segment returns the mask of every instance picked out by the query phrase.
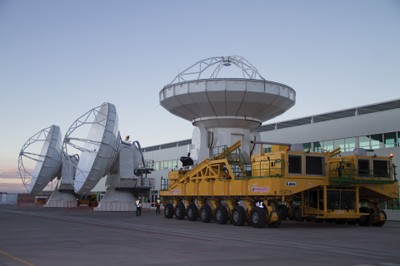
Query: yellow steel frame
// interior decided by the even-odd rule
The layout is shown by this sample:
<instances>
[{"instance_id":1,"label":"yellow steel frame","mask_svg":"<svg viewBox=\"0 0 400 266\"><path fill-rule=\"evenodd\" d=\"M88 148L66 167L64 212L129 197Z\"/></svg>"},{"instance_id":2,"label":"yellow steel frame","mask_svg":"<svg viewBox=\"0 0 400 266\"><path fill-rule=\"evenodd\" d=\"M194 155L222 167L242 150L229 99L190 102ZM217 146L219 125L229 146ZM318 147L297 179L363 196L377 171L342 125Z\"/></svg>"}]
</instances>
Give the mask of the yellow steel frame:
<instances>
[{"instance_id":1,"label":"yellow steel frame","mask_svg":"<svg viewBox=\"0 0 400 266\"><path fill-rule=\"evenodd\" d=\"M383 182L373 183L373 178L358 178L356 171L358 157L354 156L333 157L341 151L335 150L326 154L316 153L296 152L279 149L275 152L252 156L251 161L251 177L244 174L242 162L228 160L232 152L241 146L239 141L213 159L207 159L189 170L171 171L169 175L169 189L160 192L161 196L174 199L174 204L180 198L185 200L185 205L195 198L200 204L204 204L203 200L208 199L214 210L221 199L226 199L226 206L231 210L235 204L236 199L240 197L249 211L255 198L266 200L273 199L285 202L293 202L293 197L300 195L302 200L301 209L303 214L325 219L355 219L366 213L360 213L357 207L352 210L329 210L327 204L327 191L337 187L350 189L355 192L355 206L360 206L360 188L367 189L384 198L399 198L398 180L387 178ZM323 158L325 168L327 172L320 175L305 175L304 171L298 174L288 174L288 154L302 156L318 156ZM304 201L304 192L316 188L323 189L323 210L309 207ZM278 221L274 207L267 203L268 212L273 214L272 221ZM231 167L239 167L242 171L234 171ZM305 160L302 160L302 169L306 169Z\"/></svg>"}]
</instances>

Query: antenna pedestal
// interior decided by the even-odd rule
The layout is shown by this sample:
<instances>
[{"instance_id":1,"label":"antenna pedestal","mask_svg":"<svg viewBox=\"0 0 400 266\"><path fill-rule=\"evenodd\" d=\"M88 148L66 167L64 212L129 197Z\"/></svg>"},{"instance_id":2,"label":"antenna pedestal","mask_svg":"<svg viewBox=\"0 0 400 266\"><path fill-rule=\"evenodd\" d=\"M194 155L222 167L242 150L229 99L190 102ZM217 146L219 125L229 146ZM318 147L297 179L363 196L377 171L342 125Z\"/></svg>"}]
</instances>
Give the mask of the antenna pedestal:
<instances>
[{"instance_id":1,"label":"antenna pedestal","mask_svg":"<svg viewBox=\"0 0 400 266\"><path fill-rule=\"evenodd\" d=\"M249 142L256 140L260 140L261 138L259 132L253 130L238 128L211 128L207 129L202 126L198 126L193 130L192 137L192 143L191 147L190 156L195 162L200 162L207 158L212 157L216 155L221 153L223 148L231 145L237 141L240 140L242 144L241 148L241 152L243 156L245 156L246 161L249 160L251 152L254 152L254 148L259 149L259 147L255 147Z\"/></svg>"},{"instance_id":2,"label":"antenna pedestal","mask_svg":"<svg viewBox=\"0 0 400 266\"><path fill-rule=\"evenodd\" d=\"M135 199L133 194L131 191L117 190L114 188L108 188L106 193L103 198L100 202L98 206L94 208L94 211L134 211L137 209L134 205ZM118 176L114 176L112 177L120 179L119 178Z\"/></svg>"},{"instance_id":3,"label":"antenna pedestal","mask_svg":"<svg viewBox=\"0 0 400 266\"><path fill-rule=\"evenodd\" d=\"M59 207L66 208L76 208L77 206L77 199L74 194L73 191L69 191L61 192L58 190L54 190L44 207L56 207L61 208Z\"/></svg>"}]
</instances>

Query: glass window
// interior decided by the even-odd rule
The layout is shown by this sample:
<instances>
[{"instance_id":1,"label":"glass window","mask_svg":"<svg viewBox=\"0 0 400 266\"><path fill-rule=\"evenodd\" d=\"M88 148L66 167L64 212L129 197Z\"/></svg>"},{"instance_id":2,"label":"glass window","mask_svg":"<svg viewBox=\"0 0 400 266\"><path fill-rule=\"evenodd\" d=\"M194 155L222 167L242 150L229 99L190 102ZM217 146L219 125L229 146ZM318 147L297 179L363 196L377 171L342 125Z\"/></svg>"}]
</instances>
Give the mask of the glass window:
<instances>
[{"instance_id":1,"label":"glass window","mask_svg":"<svg viewBox=\"0 0 400 266\"><path fill-rule=\"evenodd\" d=\"M384 136L384 143L386 148L391 148L396 147L396 132L393 132L389 133L385 133Z\"/></svg>"},{"instance_id":2,"label":"glass window","mask_svg":"<svg viewBox=\"0 0 400 266\"><path fill-rule=\"evenodd\" d=\"M397 132L397 137L398 135L397 142L397 146L400 146L400 132Z\"/></svg>"},{"instance_id":3,"label":"glass window","mask_svg":"<svg viewBox=\"0 0 400 266\"><path fill-rule=\"evenodd\" d=\"M162 169L168 169L168 161L163 161L162 164Z\"/></svg>"},{"instance_id":4,"label":"glass window","mask_svg":"<svg viewBox=\"0 0 400 266\"><path fill-rule=\"evenodd\" d=\"M303 146L305 150L310 151L311 151L311 143L304 143Z\"/></svg>"},{"instance_id":5,"label":"glass window","mask_svg":"<svg viewBox=\"0 0 400 266\"><path fill-rule=\"evenodd\" d=\"M264 149L264 153L270 153L271 151L271 147L265 147Z\"/></svg>"},{"instance_id":6,"label":"glass window","mask_svg":"<svg viewBox=\"0 0 400 266\"><path fill-rule=\"evenodd\" d=\"M288 170L290 174L301 174L302 170L301 169L301 156L297 155L289 155L289 162L288 166L289 168Z\"/></svg>"},{"instance_id":7,"label":"glass window","mask_svg":"<svg viewBox=\"0 0 400 266\"><path fill-rule=\"evenodd\" d=\"M370 140L369 136L360 136L359 139L359 147L362 148L367 149L371 149L370 144Z\"/></svg>"},{"instance_id":8,"label":"glass window","mask_svg":"<svg viewBox=\"0 0 400 266\"><path fill-rule=\"evenodd\" d=\"M324 149L326 151L332 151L334 148L333 144L333 140L328 140L330 141L323 141Z\"/></svg>"},{"instance_id":9,"label":"glass window","mask_svg":"<svg viewBox=\"0 0 400 266\"><path fill-rule=\"evenodd\" d=\"M353 151L356 147L355 142L356 144L356 140L353 136L352 138L346 138L345 141L345 147L344 151Z\"/></svg>"},{"instance_id":10,"label":"glass window","mask_svg":"<svg viewBox=\"0 0 400 266\"><path fill-rule=\"evenodd\" d=\"M154 167L155 171L161 170L172 169L177 169L179 167L180 163L178 159L174 159L172 160L160 161L154 162Z\"/></svg>"},{"instance_id":11,"label":"glass window","mask_svg":"<svg viewBox=\"0 0 400 266\"><path fill-rule=\"evenodd\" d=\"M369 160L363 159L359 159L358 162L358 175L363 177L367 177L370 176L370 169Z\"/></svg>"},{"instance_id":12,"label":"glass window","mask_svg":"<svg viewBox=\"0 0 400 266\"><path fill-rule=\"evenodd\" d=\"M381 160L374 160L373 163L373 171L374 177L389 177L388 169L389 163L389 161Z\"/></svg>"},{"instance_id":13,"label":"glass window","mask_svg":"<svg viewBox=\"0 0 400 266\"><path fill-rule=\"evenodd\" d=\"M313 151L316 152L322 152L322 150L321 143L319 142L313 142Z\"/></svg>"},{"instance_id":14,"label":"glass window","mask_svg":"<svg viewBox=\"0 0 400 266\"><path fill-rule=\"evenodd\" d=\"M380 145L383 143L382 136L382 134L374 134L376 135L371 135L371 148L374 149L378 149L382 147L384 145Z\"/></svg>"},{"instance_id":15,"label":"glass window","mask_svg":"<svg viewBox=\"0 0 400 266\"><path fill-rule=\"evenodd\" d=\"M334 140L334 148L339 148L342 150L340 151L345 151L345 140L343 139L336 139L338 140Z\"/></svg>"},{"instance_id":16,"label":"glass window","mask_svg":"<svg viewBox=\"0 0 400 266\"><path fill-rule=\"evenodd\" d=\"M160 169L160 165L159 167L160 163L161 162L156 162L155 161L154 166L155 171L161 170Z\"/></svg>"},{"instance_id":17,"label":"glass window","mask_svg":"<svg viewBox=\"0 0 400 266\"><path fill-rule=\"evenodd\" d=\"M324 161L323 157L313 156L306 156L306 174L309 175L323 175L324 173Z\"/></svg>"}]
</instances>

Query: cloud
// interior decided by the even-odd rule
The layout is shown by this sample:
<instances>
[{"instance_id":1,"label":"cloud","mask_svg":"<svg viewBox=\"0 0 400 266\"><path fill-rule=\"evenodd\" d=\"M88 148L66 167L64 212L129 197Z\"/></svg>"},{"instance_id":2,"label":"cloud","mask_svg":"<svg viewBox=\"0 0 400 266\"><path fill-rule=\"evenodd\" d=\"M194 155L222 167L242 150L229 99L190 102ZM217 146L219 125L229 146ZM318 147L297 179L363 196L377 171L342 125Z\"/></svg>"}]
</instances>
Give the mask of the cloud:
<instances>
[{"instance_id":1,"label":"cloud","mask_svg":"<svg viewBox=\"0 0 400 266\"><path fill-rule=\"evenodd\" d=\"M1 169L0 172L0 178L11 178L18 179L22 180L21 179L18 169Z\"/></svg>"},{"instance_id":2,"label":"cloud","mask_svg":"<svg viewBox=\"0 0 400 266\"><path fill-rule=\"evenodd\" d=\"M27 191L24 185L23 184L21 179L11 178L0 177L0 192L11 192L16 193L14 192L22 193L26 193Z\"/></svg>"},{"instance_id":3,"label":"cloud","mask_svg":"<svg viewBox=\"0 0 400 266\"><path fill-rule=\"evenodd\" d=\"M1 169L0 172L0 192L26 193L27 191L23 183L18 170L16 169Z\"/></svg>"},{"instance_id":4,"label":"cloud","mask_svg":"<svg viewBox=\"0 0 400 266\"><path fill-rule=\"evenodd\" d=\"M2 169L0 172L0 192L26 193L26 189L23 184L22 180L17 169Z\"/></svg>"}]
</instances>

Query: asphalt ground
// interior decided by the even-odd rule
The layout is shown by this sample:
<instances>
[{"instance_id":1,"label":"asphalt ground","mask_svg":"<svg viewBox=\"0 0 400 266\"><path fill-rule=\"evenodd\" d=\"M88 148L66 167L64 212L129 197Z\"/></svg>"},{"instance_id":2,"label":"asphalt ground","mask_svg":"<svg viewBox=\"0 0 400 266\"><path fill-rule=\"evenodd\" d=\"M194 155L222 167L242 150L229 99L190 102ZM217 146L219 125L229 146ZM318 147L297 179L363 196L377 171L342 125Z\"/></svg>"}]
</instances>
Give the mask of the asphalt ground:
<instances>
[{"instance_id":1,"label":"asphalt ground","mask_svg":"<svg viewBox=\"0 0 400 266\"><path fill-rule=\"evenodd\" d=\"M369 265L400 266L400 248L398 239L400 235L400 222L389 221L382 227L363 227L356 225L286 221L278 228L255 228L248 226L234 226L230 224L221 225L214 223L191 222L187 220L165 219L162 214L157 216L154 210L144 210L139 218L133 212L98 212L85 208L68 209L35 207L25 208L2 205L0 209L0 265L21 265L25 266L42 265L186 265L338 265L365 266Z\"/></svg>"}]
</instances>

